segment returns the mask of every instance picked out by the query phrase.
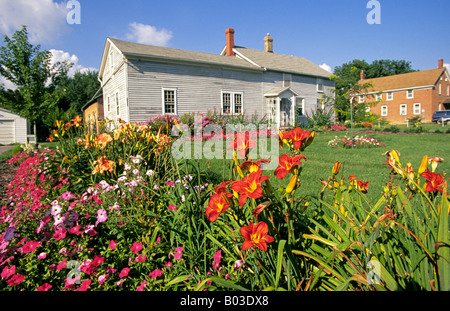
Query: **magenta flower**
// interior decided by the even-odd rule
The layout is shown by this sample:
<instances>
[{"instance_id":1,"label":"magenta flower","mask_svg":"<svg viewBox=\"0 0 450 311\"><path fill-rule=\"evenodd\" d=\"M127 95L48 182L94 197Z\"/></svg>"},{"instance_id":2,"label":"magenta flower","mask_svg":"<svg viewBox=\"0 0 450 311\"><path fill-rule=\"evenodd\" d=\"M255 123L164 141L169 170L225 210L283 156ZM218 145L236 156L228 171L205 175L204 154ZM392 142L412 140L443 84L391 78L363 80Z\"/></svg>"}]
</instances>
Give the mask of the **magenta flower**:
<instances>
[{"instance_id":1,"label":"magenta flower","mask_svg":"<svg viewBox=\"0 0 450 311\"><path fill-rule=\"evenodd\" d=\"M146 285L147 281L144 280L139 286L136 290L137 291L143 291Z\"/></svg>"},{"instance_id":2,"label":"magenta flower","mask_svg":"<svg viewBox=\"0 0 450 311\"><path fill-rule=\"evenodd\" d=\"M60 229L56 231L53 236L54 237L56 241L58 241L65 238L66 236L66 230L62 229Z\"/></svg>"},{"instance_id":3,"label":"magenta flower","mask_svg":"<svg viewBox=\"0 0 450 311\"><path fill-rule=\"evenodd\" d=\"M168 208L169 206L169 210L178 210L178 209L175 205L169 204Z\"/></svg>"},{"instance_id":4,"label":"magenta flower","mask_svg":"<svg viewBox=\"0 0 450 311\"><path fill-rule=\"evenodd\" d=\"M137 255L138 252L143 249L143 247L141 243L140 242L137 242L133 243L133 244L130 249L132 251Z\"/></svg>"},{"instance_id":5,"label":"magenta flower","mask_svg":"<svg viewBox=\"0 0 450 311\"><path fill-rule=\"evenodd\" d=\"M37 291L47 291L51 289L52 287L53 286L47 283L46 283L42 285L37 288Z\"/></svg>"},{"instance_id":6,"label":"magenta flower","mask_svg":"<svg viewBox=\"0 0 450 311\"><path fill-rule=\"evenodd\" d=\"M36 248L40 245L40 242L32 241L28 241L22 248L22 252L23 254L27 253L34 252Z\"/></svg>"},{"instance_id":7,"label":"magenta flower","mask_svg":"<svg viewBox=\"0 0 450 311\"><path fill-rule=\"evenodd\" d=\"M221 252L221 250L220 250L218 251L217 251L215 255L213 257L214 261L212 266L213 268L214 269L219 268L220 262L222 257Z\"/></svg>"},{"instance_id":8,"label":"magenta flower","mask_svg":"<svg viewBox=\"0 0 450 311\"><path fill-rule=\"evenodd\" d=\"M59 271L65 268L66 268L67 264L67 258L65 259L57 265L57 269L55 270Z\"/></svg>"},{"instance_id":9,"label":"magenta flower","mask_svg":"<svg viewBox=\"0 0 450 311\"><path fill-rule=\"evenodd\" d=\"M149 276L153 279L155 279L163 274L164 271L162 270L155 269L154 271L149 274Z\"/></svg>"},{"instance_id":10,"label":"magenta flower","mask_svg":"<svg viewBox=\"0 0 450 311\"><path fill-rule=\"evenodd\" d=\"M15 275L11 278L12 279L7 280L8 285L10 286L14 286L20 284L25 278L25 276L17 274Z\"/></svg>"},{"instance_id":11,"label":"magenta flower","mask_svg":"<svg viewBox=\"0 0 450 311\"><path fill-rule=\"evenodd\" d=\"M121 278L127 277L130 271L130 269L128 268L123 268L120 273L119 276Z\"/></svg>"},{"instance_id":12,"label":"magenta flower","mask_svg":"<svg viewBox=\"0 0 450 311\"><path fill-rule=\"evenodd\" d=\"M170 252L168 257L170 258L171 255L177 260L181 259L182 255L182 251L185 249L182 247L178 247L175 249L175 253L171 252Z\"/></svg>"},{"instance_id":13,"label":"magenta flower","mask_svg":"<svg viewBox=\"0 0 450 311\"><path fill-rule=\"evenodd\" d=\"M37 258L38 259L45 259L47 255L47 253L43 252L39 254Z\"/></svg>"},{"instance_id":14,"label":"magenta flower","mask_svg":"<svg viewBox=\"0 0 450 311\"><path fill-rule=\"evenodd\" d=\"M8 268L6 265L2 271L1 276L1 277L5 279L9 278L10 276L14 274L16 269L15 265L14 265L10 267Z\"/></svg>"},{"instance_id":15,"label":"magenta flower","mask_svg":"<svg viewBox=\"0 0 450 311\"><path fill-rule=\"evenodd\" d=\"M116 241L112 240L111 240L109 244L110 245L108 245L111 250L115 250L116 248Z\"/></svg>"},{"instance_id":16,"label":"magenta flower","mask_svg":"<svg viewBox=\"0 0 450 311\"><path fill-rule=\"evenodd\" d=\"M139 256L135 258L135 261L138 262L145 262L147 255L140 254Z\"/></svg>"}]
</instances>

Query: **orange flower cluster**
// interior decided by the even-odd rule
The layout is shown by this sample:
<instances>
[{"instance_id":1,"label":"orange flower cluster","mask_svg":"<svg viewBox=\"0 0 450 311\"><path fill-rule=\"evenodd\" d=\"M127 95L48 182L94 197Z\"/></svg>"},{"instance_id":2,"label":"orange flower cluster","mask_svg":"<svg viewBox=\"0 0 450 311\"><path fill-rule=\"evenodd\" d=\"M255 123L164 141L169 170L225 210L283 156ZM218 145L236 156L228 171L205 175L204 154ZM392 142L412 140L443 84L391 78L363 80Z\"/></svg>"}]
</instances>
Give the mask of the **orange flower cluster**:
<instances>
[{"instance_id":1,"label":"orange flower cluster","mask_svg":"<svg viewBox=\"0 0 450 311\"><path fill-rule=\"evenodd\" d=\"M98 173L102 174L106 172L107 172L113 173L114 165L114 161L108 160L107 160L106 156L99 156L96 161L95 160L93 164L94 166L94 170L92 171L92 175L94 175Z\"/></svg>"}]
</instances>

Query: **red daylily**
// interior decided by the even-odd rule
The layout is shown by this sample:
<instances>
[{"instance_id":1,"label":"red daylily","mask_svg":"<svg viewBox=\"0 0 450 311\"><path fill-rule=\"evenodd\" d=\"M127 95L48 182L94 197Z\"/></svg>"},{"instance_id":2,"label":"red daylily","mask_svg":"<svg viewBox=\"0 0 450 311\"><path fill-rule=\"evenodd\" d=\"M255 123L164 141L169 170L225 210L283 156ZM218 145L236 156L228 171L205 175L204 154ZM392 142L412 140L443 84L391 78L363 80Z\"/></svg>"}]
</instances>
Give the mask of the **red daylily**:
<instances>
[{"instance_id":1,"label":"red daylily","mask_svg":"<svg viewBox=\"0 0 450 311\"><path fill-rule=\"evenodd\" d=\"M247 135L244 135L244 133L238 133L235 138L230 144L228 148L229 149L233 149L237 150L242 158L245 158L245 156L247 149L249 149L257 147L256 142Z\"/></svg>"},{"instance_id":2,"label":"red daylily","mask_svg":"<svg viewBox=\"0 0 450 311\"><path fill-rule=\"evenodd\" d=\"M241 170L245 170L244 169L251 173L253 172L257 172L261 167L261 163L268 163L271 161L265 160L260 160L260 161L253 162L255 161L246 161L240 166Z\"/></svg>"},{"instance_id":3,"label":"red daylily","mask_svg":"<svg viewBox=\"0 0 450 311\"><path fill-rule=\"evenodd\" d=\"M259 223L255 225L252 223L249 224L249 226L241 227L240 230L241 235L245 238L245 240L242 245L242 250L245 250L253 246L257 247L264 251L267 251L267 243L270 243L274 241L274 238L268 235L268 228L267 224L263 222L259 222Z\"/></svg>"},{"instance_id":4,"label":"red daylily","mask_svg":"<svg viewBox=\"0 0 450 311\"><path fill-rule=\"evenodd\" d=\"M427 171L426 171L420 175L426 179L425 186L425 192L431 192L438 191L442 193L443 193L443 189L442 187L444 183L444 179L442 175L432 172L427 168Z\"/></svg>"},{"instance_id":5,"label":"red daylily","mask_svg":"<svg viewBox=\"0 0 450 311\"><path fill-rule=\"evenodd\" d=\"M232 190L237 192L241 195L239 199L239 203L241 207L243 206L248 196L249 197L255 199L263 196L263 190L261 186L262 182L270 178L271 177L265 176L261 176L263 170L259 170L259 171L251 173L247 176L240 180L234 181L231 187Z\"/></svg>"},{"instance_id":6,"label":"red daylily","mask_svg":"<svg viewBox=\"0 0 450 311\"><path fill-rule=\"evenodd\" d=\"M369 185L369 181L364 182L360 180L357 181L358 189L363 193L367 193L368 191L367 189Z\"/></svg>"},{"instance_id":7,"label":"red daylily","mask_svg":"<svg viewBox=\"0 0 450 311\"><path fill-rule=\"evenodd\" d=\"M302 164L301 159L306 159L305 155L290 156L286 154L283 154L279 159L279 165L275 170L274 174L278 177L276 178L283 179L287 174L288 173L293 173L294 169L299 165Z\"/></svg>"},{"instance_id":8,"label":"red daylily","mask_svg":"<svg viewBox=\"0 0 450 311\"><path fill-rule=\"evenodd\" d=\"M227 199L225 194L221 193L217 193L211 197L206 210L206 214L205 214L211 222L213 222L219 217L221 213L225 212L230 205Z\"/></svg>"},{"instance_id":9,"label":"red daylily","mask_svg":"<svg viewBox=\"0 0 450 311\"><path fill-rule=\"evenodd\" d=\"M309 131L304 131L300 128L295 128L288 132L283 134L283 139L291 140L293 142L294 146L295 149L298 150L309 141L312 141L313 136L313 132ZM307 138L311 137L311 139Z\"/></svg>"}]
</instances>

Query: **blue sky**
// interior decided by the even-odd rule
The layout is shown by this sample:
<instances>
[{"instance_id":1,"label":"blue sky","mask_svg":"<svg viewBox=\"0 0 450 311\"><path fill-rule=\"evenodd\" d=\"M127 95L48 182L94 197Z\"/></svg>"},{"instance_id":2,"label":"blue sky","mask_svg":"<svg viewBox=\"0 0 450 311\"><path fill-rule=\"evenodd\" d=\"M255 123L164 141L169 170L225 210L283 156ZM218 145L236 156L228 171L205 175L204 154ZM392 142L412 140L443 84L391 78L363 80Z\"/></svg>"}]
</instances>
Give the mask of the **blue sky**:
<instances>
[{"instance_id":1,"label":"blue sky","mask_svg":"<svg viewBox=\"0 0 450 311\"><path fill-rule=\"evenodd\" d=\"M366 7L368 0L281 0L277 1L229 0L225 1L209 0L158 1L132 0L123 1L111 0L80 0L81 24L69 24L66 19L68 13L67 0L0 0L0 36L10 35L23 24L28 25L32 43L41 45L42 49L53 50L55 59L68 59L75 63L74 70L99 68L106 37L166 46L174 48L212 53L220 53L225 44L225 29L231 27L235 29L235 44L251 48L263 49L263 37L269 32L274 39L274 52L304 57L319 65L325 64L332 69L354 59L364 59L369 62L378 59L403 59L411 62L413 68L420 70L436 68L439 58L443 58L446 64L450 63L450 0L379 0L381 7L381 24L370 25L365 18L371 10Z\"/></svg>"}]
</instances>

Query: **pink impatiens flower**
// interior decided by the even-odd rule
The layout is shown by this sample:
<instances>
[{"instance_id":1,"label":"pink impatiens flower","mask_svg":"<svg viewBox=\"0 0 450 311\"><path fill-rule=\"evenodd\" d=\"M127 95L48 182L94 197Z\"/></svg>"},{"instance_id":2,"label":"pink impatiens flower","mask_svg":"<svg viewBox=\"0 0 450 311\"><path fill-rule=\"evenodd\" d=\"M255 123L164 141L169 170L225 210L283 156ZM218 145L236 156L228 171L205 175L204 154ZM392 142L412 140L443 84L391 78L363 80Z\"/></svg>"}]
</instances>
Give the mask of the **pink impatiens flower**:
<instances>
[{"instance_id":1,"label":"pink impatiens flower","mask_svg":"<svg viewBox=\"0 0 450 311\"><path fill-rule=\"evenodd\" d=\"M182 253L184 249L183 247L178 247L175 249L175 253L171 252L170 252L168 257L170 258L172 256L177 260L181 259L182 255Z\"/></svg>"},{"instance_id":2,"label":"pink impatiens flower","mask_svg":"<svg viewBox=\"0 0 450 311\"><path fill-rule=\"evenodd\" d=\"M111 250L115 250L116 248L116 241L112 240L111 240L109 244L110 245L108 245Z\"/></svg>"},{"instance_id":3,"label":"pink impatiens flower","mask_svg":"<svg viewBox=\"0 0 450 311\"><path fill-rule=\"evenodd\" d=\"M60 229L56 231L53 236L54 236L55 240L57 241L65 238L66 236L66 230L62 229Z\"/></svg>"},{"instance_id":4,"label":"pink impatiens flower","mask_svg":"<svg viewBox=\"0 0 450 311\"><path fill-rule=\"evenodd\" d=\"M15 273L16 268L15 265L12 266L8 268L6 265L3 269L1 275L2 278L6 279L8 278Z\"/></svg>"},{"instance_id":5,"label":"pink impatiens flower","mask_svg":"<svg viewBox=\"0 0 450 311\"><path fill-rule=\"evenodd\" d=\"M107 213L104 209L101 209L97 211L97 217L96 226L100 223L105 222L107 219L108 218Z\"/></svg>"},{"instance_id":6,"label":"pink impatiens flower","mask_svg":"<svg viewBox=\"0 0 450 311\"><path fill-rule=\"evenodd\" d=\"M140 285L137 289L136 287L136 291L143 291L146 285L147 281L144 280Z\"/></svg>"},{"instance_id":7,"label":"pink impatiens flower","mask_svg":"<svg viewBox=\"0 0 450 311\"><path fill-rule=\"evenodd\" d=\"M28 241L22 248L22 252L23 254L27 253L34 252L36 248L40 245L40 242L32 241Z\"/></svg>"},{"instance_id":8,"label":"pink impatiens flower","mask_svg":"<svg viewBox=\"0 0 450 311\"><path fill-rule=\"evenodd\" d=\"M137 242L133 243L130 249L132 251L136 254L141 250L143 249L143 247L141 243L140 242Z\"/></svg>"},{"instance_id":9,"label":"pink impatiens flower","mask_svg":"<svg viewBox=\"0 0 450 311\"><path fill-rule=\"evenodd\" d=\"M10 286L14 286L20 284L25 278L25 276L17 274L15 275L8 280L7 281L8 285Z\"/></svg>"},{"instance_id":10,"label":"pink impatiens flower","mask_svg":"<svg viewBox=\"0 0 450 311\"><path fill-rule=\"evenodd\" d=\"M212 265L213 269L219 268L220 262L222 257L221 252L221 250L218 250L214 256L214 258L213 256L214 261Z\"/></svg>"},{"instance_id":11,"label":"pink impatiens flower","mask_svg":"<svg viewBox=\"0 0 450 311\"><path fill-rule=\"evenodd\" d=\"M155 269L154 271L149 274L149 276L153 279L155 279L163 274L164 271L162 270Z\"/></svg>"},{"instance_id":12,"label":"pink impatiens flower","mask_svg":"<svg viewBox=\"0 0 450 311\"><path fill-rule=\"evenodd\" d=\"M47 283L46 283L42 285L37 288L37 291L47 291L51 289L52 287L53 286Z\"/></svg>"},{"instance_id":13,"label":"pink impatiens flower","mask_svg":"<svg viewBox=\"0 0 450 311\"><path fill-rule=\"evenodd\" d=\"M119 276L121 278L127 277L129 272L130 272L130 269L128 268L123 268L120 273Z\"/></svg>"}]
</instances>

